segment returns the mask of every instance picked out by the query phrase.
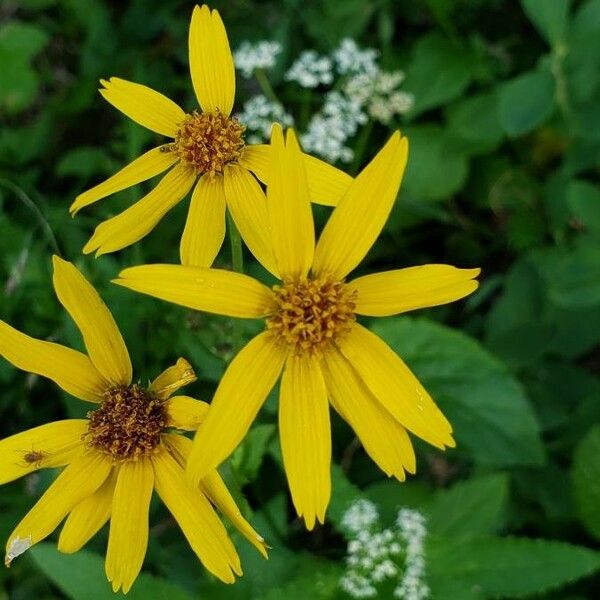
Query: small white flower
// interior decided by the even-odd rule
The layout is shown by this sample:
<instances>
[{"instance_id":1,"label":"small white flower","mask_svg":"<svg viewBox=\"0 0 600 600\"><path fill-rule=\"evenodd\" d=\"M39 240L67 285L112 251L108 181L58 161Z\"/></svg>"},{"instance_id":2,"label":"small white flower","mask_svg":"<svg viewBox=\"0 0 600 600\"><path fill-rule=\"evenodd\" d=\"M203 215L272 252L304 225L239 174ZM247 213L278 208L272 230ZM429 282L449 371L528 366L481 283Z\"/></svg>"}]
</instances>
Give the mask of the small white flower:
<instances>
[{"instance_id":1,"label":"small white flower","mask_svg":"<svg viewBox=\"0 0 600 600\"><path fill-rule=\"evenodd\" d=\"M365 73L371 75L378 71L377 62L378 52L373 49L360 49L353 39L347 38L342 41L337 49L333 52L333 56L338 72L343 75Z\"/></svg>"},{"instance_id":2,"label":"small white flower","mask_svg":"<svg viewBox=\"0 0 600 600\"><path fill-rule=\"evenodd\" d=\"M348 530L355 533L362 532L375 524L379 518L377 508L373 502L365 499L360 499L352 504L342 517L342 525Z\"/></svg>"},{"instance_id":3,"label":"small white flower","mask_svg":"<svg viewBox=\"0 0 600 600\"><path fill-rule=\"evenodd\" d=\"M278 56L282 50L281 43L274 41L261 41L254 43L247 41L243 41L239 47L234 53L234 62L237 69L241 71L243 77L250 78L256 69L268 70L274 67Z\"/></svg>"},{"instance_id":4,"label":"small white flower","mask_svg":"<svg viewBox=\"0 0 600 600\"><path fill-rule=\"evenodd\" d=\"M246 128L246 139L248 143L253 144L264 143L270 136L272 124L276 122L281 124L284 127L288 127L294 124L293 118L285 112L284 108L279 104L272 102L262 95L257 95L249 100L244 104L242 112L235 115Z\"/></svg>"},{"instance_id":5,"label":"small white flower","mask_svg":"<svg viewBox=\"0 0 600 600\"><path fill-rule=\"evenodd\" d=\"M306 50L300 54L298 58L284 76L287 81L294 81L304 88L315 88L321 85L329 85L333 82L332 64L331 60L325 56L320 56L315 50Z\"/></svg>"}]
</instances>

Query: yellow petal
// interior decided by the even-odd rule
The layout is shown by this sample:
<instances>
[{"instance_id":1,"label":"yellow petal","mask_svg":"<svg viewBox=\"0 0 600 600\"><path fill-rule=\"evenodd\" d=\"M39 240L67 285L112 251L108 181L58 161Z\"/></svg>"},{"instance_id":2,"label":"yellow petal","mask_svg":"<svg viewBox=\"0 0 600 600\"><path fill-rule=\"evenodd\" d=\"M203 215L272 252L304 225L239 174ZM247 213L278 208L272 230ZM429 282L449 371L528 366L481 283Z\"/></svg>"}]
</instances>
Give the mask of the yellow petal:
<instances>
[{"instance_id":1,"label":"yellow petal","mask_svg":"<svg viewBox=\"0 0 600 600\"><path fill-rule=\"evenodd\" d=\"M452 437L452 427L418 380L404 363L383 340L359 324L354 324L350 333L337 343L342 353L356 370L366 385L383 406L391 413L393 417L407 429L429 443L442 449L446 446L453 447L455 443Z\"/></svg>"},{"instance_id":2,"label":"yellow petal","mask_svg":"<svg viewBox=\"0 0 600 600\"><path fill-rule=\"evenodd\" d=\"M42 468L52 468L61 467L73 461L75 457L83 452L82 436L87 430L88 421L84 419L70 419L61 421L53 422L13 435L0 441L0 484L6 483Z\"/></svg>"},{"instance_id":3,"label":"yellow petal","mask_svg":"<svg viewBox=\"0 0 600 600\"><path fill-rule=\"evenodd\" d=\"M265 195L256 179L242 166L234 164L225 167L224 176L225 195L231 215L245 243L253 254L265 268L278 278L278 274L275 259L272 251L269 230L269 219Z\"/></svg>"},{"instance_id":4,"label":"yellow petal","mask_svg":"<svg viewBox=\"0 0 600 600\"><path fill-rule=\"evenodd\" d=\"M307 181L301 152L292 129L288 130L285 146L281 127L275 123L272 129L271 148L271 162L267 194L267 201L272 247L281 277L294 279L306 276L311 266L315 243L313 222Z\"/></svg>"},{"instance_id":5,"label":"yellow petal","mask_svg":"<svg viewBox=\"0 0 600 600\"><path fill-rule=\"evenodd\" d=\"M196 431L200 425L204 420L209 409L209 404L205 402L186 396L174 396L168 400L166 406L168 421L167 426L172 428L189 431Z\"/></svg>"},{"instance_id":6,"label":"yellow petal","mask_svg":"<svg viewBox=\"0 0 600 600\"><path fill-rule=\"evenodd\" d=\"M303 158L311 201L317 203L330 206L336 206L354 179L335 167L311 155L304 153ZM244 148L242 155L238 161L240 165L253 172L260 181L265 185L269 183L269 175L271 168L270 146L265 144L249 145Z\"/></svg>"},{"instance_id":7,"label":"yellow petal","mask_svg":"<svg viewBox=\"0 0 600 600\"><path fill-rule=\"evenodd\" d=\"M76 214L80 209L108 196L152 178L166 170L180 159L174 152L165 151L169 147L165 145L150 150L133 161L108 179L79 195L69 209L72 215Z\"/></svg>"},{"instance_id":8,"label":"yellow petal","mask_svg":"<svg viewBox=\"0 0 600 600\"><path fill-rule=\"evenodd\" d=\"M264 540L243 517L233 498L227 488L225 483L216 470L207 475L200 483L200 489L218 509L221 513L227 517L236 528L250 543L256 547L263 556L267 559L267 546ZM185 466L192 447L192 441L182 435L166 434L163 437L171 453L181 466Z\"/></svg>"},{"instance_id":9,"label":"yellow petal","mask_svg":"<svg viewBox=\"0 0 600 600\"><path fill-rule=\"evenodd\" d=\"M228 316L246 318L257 318L266 316L272 307L272 294L271 290L253 278L242 274L224 270L176 265L164 265L156 264L128 268L121 272L118 278L114 283L142 293L197 310Z\"/></svg>"},{"instance_id":10,"label":"yellow petal","mask_svg":"<svg viewBox=\"0 0 600 600\"><path fill-rule=\"evenodd\" d=\"M385 146L354 180L330 217L320 237L315 253L313 271L318 275L328 275L336 279L341 280L360 263L380 233L389 215L397 195L406 164L408 153L408 144L406 138L401 139L399 133L395 132Z\"/></svg>"},{"instance_id":11,"label":"yellow petal","mask_svg":"<svg viewBox=\"0 0 600 600\"><path fill-rule=\"evenodd\" d=\"M82 251L86 254L96 251L96 256L116 251L131 245L149 233L169 210L175 206L190 190L197 176L194 171L186 167L178 165L166 174L156 187L144 197L126 210L102 223L97 227L92 237L84 247Z\"/></svg>"},{"instance_id":12,"label":"yellow petal","mask_svg":"<svg viewBox=\"0 0 600 600\"><path fill-rule=\"evenodd\" d=\"M193 11L189 33L189 57L191 77L196 96L204 112L213 112L218 110L228 116L231 112L235 96L235 73L233 59L230 49L226 31L220 16L217 10L211 10L205 4L201 7L196 6Z\"/></svg>"},{"instance_id":13,"label":"yellow petal","mask_svg":"<svg viewBox=\"0 0 600 600\"><path fill-rule=\"evenodd\" d=\"M324 205L331 206L336 206L344 195L353 181L353 178L339 169L319 159L308 154L303 155L311 201Z\"/></svg>"},{"instance_id":14,"label":"yellow petal","mask_svg":"<svg viewBox=\"0 0 600 600\"><path fill-rule=\"evenodd\" d=\"M92 494L76 505L69 514L61 531L58 543L58 551L65 553L75 553L85 546L90 539L107 523L110 517L116 480L116 470L114 469L102 485Z\"/></svg>"},{"instance_id":15,"label":"yellow petal","mask_svg":"<svg viewBox=\"0 0 600 600\"><path fill-rule=\"evenodd\" d=\"M87 356L79 352L55 343L35 339L18 331L0 320L0 355L20 369L49 378L67 392L80 399L98 403L102 400L104 391L110 386L109 382L100 374Z\"/></svg>"},{"instance_id":16,"label":"yellow petal","mask_svg":"<svg viewBox=\"0 0 600 600\"><path fill-rule=\"evenodd\" d=\"M185 479L181 467L168 452L164 451L153 456L156 490L160 497L180 526L192 549L207 569L225 583L234 583L234 573L241 575L241 567L237 553L224 527L206 498L199 490L189 486Z\"/></svg>"},{"instance_id":17,"label":"yellow petal","mask_svg":"<svg viewBox=\"0 0 600 600\"><path fill-rule=\"evenodd\" d=\"M192 382L196 381L197 377L192 367L188 361L183 358L179 358L176 364L168 368L155 379L149 386L149 390L161 399L167 399L176 391L180 388Z\"/></svg>"},{"instance_id":18,"label":"yellow petal","mask_svg":"<svg viewBox=\"0 0 600 600\"><path fill-rule=\"evenodd\" d=\"M263 403L280 375L285 357L285 351L275 343L270 332L263 332L250 341L237 355L230 364L222 378L216 391L208 413L197 433L187 467L187 474L191 482L196 486L211 471L227 458L242 440L250 427Z\"/></svg>"},{"instance_id":19,"label":"yellow petal","mask_svg":"<svg viewBox=\"0 0 600 600\"><path fill-rule=\"evenodd\" d=\"M198 181L192 194L191 202L180 246L180 256L182 264L188 266L210 267L214 261L223 243L225 235L225 215L226 207L223 177L219 176L212 177L205 175Z\"/></svg>"},{"instance_id":20,"label":"yellow petal","mask_svg":"<svg viewBox=\"0 0 600 600\"><path fill-rule=\"evenodd\" d=\"M117 109L139 124L155 132L174 139L180 126L186 115L183 110L174 102L158 92L146 86L115 77L108 80L100 80L104 88L99 90L102 96Z\"/></svg>"},{"instance_id":21,"label":"yellow petal","mask_svg":"<svg viewBox=\"0 0 600 600\"><path fill-rule=\"evenodd\" d=\"M119 466L112 507L109 538L106 556L105 567L107 577L111 584L114 593L122 589L125 594L130 590L142 567L148 543L149 523L149 507L154 485L154 473L152 463L148 458L136 461L124 462Z\"/></svg>"},{"instance_id":22,"label":"yellow petal","mask_svg":"<svg viewBox=\"0 0 600 600\"><path fill-rule=\"evenodd\" d=\"M111 470L111 463L100 454L95 452L86 454L78 458L64 469L39 500L9 536L6 548L5 564L8 566L14 558L33 545L41 541L54 531L59 524L73 507L92 494L104 483Z\"/></svg>"},{"instance_id":23,"label":"yellow petal","mask_svg":"<svg viewBox=\"0 0 600 600\"><path fill-rule=\"evenodd\" d=\"M337 412L353 428L367 453L388 476L393 476L402 481L406 480L404 470L414 473L416 468L415 454L407 432L375 398L345 358L335 350L324 354L322 362L323 373L331 402Z\"/></svg>"},{"instance_id":24,"label":"yellow petal","mask_svg":"<svg viewBox=\"0 0 600 600\"><path fill-rule=\"evenodd\" d=\"M388 316L412 310L445 304L467 296L477 289L479 283L472 279L479 275L481 269L459 269L450 265L430 264L368 275L355 279L347 285L356 292L355 302L357 314L373 316Z\"/></svg>"},{"instance_id":25,"label":"yellow petal","mask_svg":"<svg viewBox=\"0 0 600 600\"><path fill-rule=\"evenodd\" d=\"M271 161L271 147L267 144L257 144L255 145L248 145L244 147L241 156L238 160L239 164L254 173L259 180L264 184L268 183Z\"/></svg>"},{"instance_id":26,"label":"yellow petal","mask_svg":"<svg viewBox=\"0 0 600 600\"><path fill-rule=\"evenodd\" d=\"M126 345L110 311L92 286L73 264L62 259L55 255L53 259L53 283L58 299L72 317L81 332L89 356L93 364L104 377L114 385L130 385L132 377L132 366Z\"/></svg>"},{"instance_id":27,"label":"yellow petal","mask_svg":"<svg viewBox=\"0 0 600 600\"><path fill-rule=\"evenodd\" d=\"M323 524L331 493L330 465L331 461L331 431L326 388L318 360L313 355L289 355L281 380L279 415L279 430L283 461L293 502L298 515L303 517L307 528L312 531L316 520Z\"/></svg>"}]
</instances>

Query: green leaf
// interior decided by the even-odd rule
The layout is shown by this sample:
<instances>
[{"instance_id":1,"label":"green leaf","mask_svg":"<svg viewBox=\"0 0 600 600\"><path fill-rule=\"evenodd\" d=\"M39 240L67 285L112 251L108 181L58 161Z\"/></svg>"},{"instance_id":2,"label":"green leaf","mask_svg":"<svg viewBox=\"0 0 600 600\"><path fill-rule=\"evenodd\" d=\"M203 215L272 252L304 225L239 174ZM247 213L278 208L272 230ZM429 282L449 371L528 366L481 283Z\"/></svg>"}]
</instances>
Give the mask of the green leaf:
<instances>
[{"instance_id":1,"label":"green leaf","mask_svg":"<svg viewBox=\"0 0 600 600\"><path fill-rule=\"evenodd\" d=\"M254 426L247 435L231 457L230 462L232 468L238 477L241 485L256 478L269 444L275 433L275 425L271 424L260 424Z\"/></svg>"},{"instance_id":2,"label":"green leaf","mask_svg":"<svg viewBox=\"0 0 600 600\"><path fill-rule=\"evenodd\" d=\"M572 473L573 495L578 515L580 519L590 533L600 540L600 425L595 425L575 449Z\"/></svg>"},{"instance_id":3,"label":"green leaf","mask_svg":"<svg viewBox=\"0 0 600 600\"><path fill-rule=\"evenodd\" d=\"M446 587L481 590L483 598L523 598L558 588L592 574L600 568L600 553L584 547L553 541L519 538L498 538L492 537L473 539L446 538L431 536L427 543L428 572L433 598L449 597L444 591Z\"/></svg>"},{"instance_id":4,"label":"green leaf","mask_svg":"<svg viewBox=\"0 0 600 600\"><path fill-rule=\"evenodd\" d=\"M342 468L335 464L332 464L332 493L330 503L327 511L326 518L339 528L340 527L343 515L350 506L354 502L365 497L364 493L349 480Z\"/></svg>"},{"instance_id":5,"label":"green leaf","mask_svg":"<svg viewBox=\"0 0 600 600\"><path fill-rule=\"evenodd\" d=\"M567 203L570 209L577 219L583 224L585 228L596 233L600 233L600 187L584 181L574 180L569 183L567 190Z\"/></svg>"},{"instance_id":6,"label":"green leaf","mask_svg":"<svg viewBox=\"0 0 600 600\"><path fill-rule=\"evenodd\" d=\"M41 543L31 549L30 553L37 565L54 584L68 597L74 600L113 600L118 596L113 592L104 572L104 561L102 557L96 554L85 550L69 555L59 553L51 543ZM150 597L154 600L191 600L192 598L186 591L161 578L142 573L127 596L127 600L146 600Z\"/></svg>"},{"instance_id":7,"label":"green leaf","mask_svg":"<svg viewBox=\"0 0 600 600\"><path fill-rule=\"evenodd\" d=\"M523 9L542 37L552 46L564 41L568 22L569 4L569 0L521 0Z\"/></svg>"},{"instance_id":8,"label":"green leaf","mask_svg":"<svg viewBox=\"0 0 600 600\"><path fill-rule=\"evenodd\" d=\"M473 72L473 58L463 47L436 33L431 33L421 38L416 44L411 61L407 69L404 88L415 95L415 104L409 115L415 116L425 111L447 103L456 98L463 92L472 80Z\"/></svg>"},{"instance_id":9,"label":"green leaf","mask_svg":"<svg viewBox=\"0 0 600 600\"><path fill-rule=\"evenodd\" d=\"M435 534L452 536L481 535L495 533L501 526L508 498L508 477L504 474L492 474L473 478L456 484L448 490L441 490L425 508L425 513L428 519L428 530Z\"/></svg>"},{"instance_id":10,"label":"green leaf","mask_svg":"<svg viewBox=\"0 0 600 600\"><path fill-rule=\"evenodd\" d=\"M415 199L421 201L438 201L447 198L456 192L464 185L468 172L468 160L466 154L456 147L455 142L437 125L428 124L404 128L404 133L410 141L410 150L408 163L403 184L403 190Z\"/></svg>"},{"instance_id":11,"label":"green leaf","mask_svg":"<svg viewBox=\"0 0 600 600\"><path fill-rule=\"evenodd\" d=\"M409 365L452 423L459 448L465 448L476 463L487 466L532 465L540 464L545 456L539 436L539 427L522 387L499 361L487 352L478 342L464 334L425 319L411 319L404 316L377 321L372 330L382 337Z\"/></svg>"},{"instance_id":12,"label":"green leaf","mask_svg":"<svg viewBox=\"0 0 600 600\"><path fill-rule=\"evenodd\" d=\"M551 73L543 68L520 75L503 85L500 91L498 112L501 125L508 136L513 137L521 136L530 132L545 121L553 112L555 108L554 92L555 83Z\"/></svg>"}]
</instances>

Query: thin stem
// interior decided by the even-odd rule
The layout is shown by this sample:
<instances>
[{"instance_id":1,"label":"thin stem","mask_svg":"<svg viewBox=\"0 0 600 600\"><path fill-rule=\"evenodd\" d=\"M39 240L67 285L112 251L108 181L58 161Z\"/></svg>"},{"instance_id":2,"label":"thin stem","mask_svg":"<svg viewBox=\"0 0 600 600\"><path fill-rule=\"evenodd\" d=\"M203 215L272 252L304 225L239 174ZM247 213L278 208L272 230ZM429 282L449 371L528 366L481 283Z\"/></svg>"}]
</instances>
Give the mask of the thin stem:
<instances>
[{"instance_id":1,"label":"thin stem","mask_svg":"<svg viewBox=\"0 0 600 600\"><path fill-rule=\"evenodd\" d=\"M273 102L277 104L280 104L278 97L273 88L264 70L262 69L257 69L253 72L255 77L263 94Z\"/></svg>"},{"instance_id":2,"label":"thin stem","mask_svg":"<svg viewBox=\"0 0 600 600\"><path fill-rule=\"evenodd\" d=\"M361 167L364 155L367 145L373 126L373 120L370 119L362 130L356 144L354 158L350 171L351 175L356 175L360 168Z\"/></svg>"},{"instance_id":3,"label":"thin stem","mask_svg":"<svg viewBox=\"0 0 600 600\"><path fill-rule=\"evenodd\" d=\"M20 199L22 203L34 213L40 225L44 231L52 248L57 255L62 256L57 240L51 227L48 221L42 212L32 199L28 196L24 190L10 180L4 179L0 179L0 185L14 192L16 196Z\"/></svg>"}]
</instances>

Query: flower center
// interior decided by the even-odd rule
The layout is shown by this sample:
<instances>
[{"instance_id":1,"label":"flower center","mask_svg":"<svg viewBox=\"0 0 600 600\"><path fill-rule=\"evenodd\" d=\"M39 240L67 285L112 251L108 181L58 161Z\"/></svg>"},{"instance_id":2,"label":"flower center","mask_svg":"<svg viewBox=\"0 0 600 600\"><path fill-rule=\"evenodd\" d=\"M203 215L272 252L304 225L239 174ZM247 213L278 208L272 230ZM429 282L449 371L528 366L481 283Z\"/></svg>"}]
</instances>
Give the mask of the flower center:
<instances>
[{"instance_id":1,"label":"flower center","mask_svg":"<svg viewBox=\"0 0 600 600\"><path fill-rule=\"evenodd\" d=\"M330 279L302 279L295 281L287 281L273 287L275 302L275 310L267 319L267 328L275 333L284 341L295 348L296 352L319 352L341 335L347 333L355 320L354 293L349 291L343 282L329 280Z\"/></svg>"},{"instance_id":2,"label":"flower center","mask_svg":"<svg viewBox=\"0 0 600 600\"><path fill-rule=\"evenodd\" d=\"M200 174L207 173L212 176L216 173L222 173L225 165L239 158L244 147L243 134L245 127L234 117L227 117L218 110L212 113L194 112L186 116L177 133L174 143L167 147L167 151L175 151L182 161L192 167Z\"/></svg>"},{"instance_id":3,"label":"flower center","mask_svg":"<svg viewBox=\"0 0 600 600\"><path fill-rule=\"evenodd\" d=\"M89 425L85 438L89 446L95 448L108 455L115 461L125 461L134 460L154 452L160 442L160 435L167 423L167 418L164 401L157 398L138 385L111 388L105 392L103 401L98 409L88 413Z\"/></svg>"}]
</instances>

